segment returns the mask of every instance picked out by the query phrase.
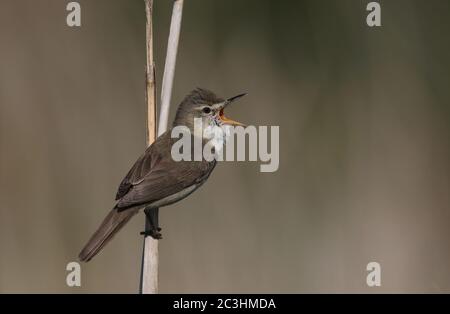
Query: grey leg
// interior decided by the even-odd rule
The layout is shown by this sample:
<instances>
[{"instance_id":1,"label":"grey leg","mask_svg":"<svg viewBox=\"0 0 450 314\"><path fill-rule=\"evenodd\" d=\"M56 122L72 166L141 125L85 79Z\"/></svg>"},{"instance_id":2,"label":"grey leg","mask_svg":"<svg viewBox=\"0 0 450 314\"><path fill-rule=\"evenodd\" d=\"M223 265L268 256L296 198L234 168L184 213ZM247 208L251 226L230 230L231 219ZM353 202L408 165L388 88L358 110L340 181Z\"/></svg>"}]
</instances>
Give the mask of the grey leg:
<instances>
[{"instance_id":1,"label":"grey leg","mask_svg":"<svg viewBox=\"0 0 450 314\"><path fill-rule=\"evenodd\" d=\"M146 207L144 210L146 217L145 231L144 231L140 233L146 236L150 236L155 239L162 239L162 234L159 232L162 230L159 226L159 208Z\"/></svg>"}]
</instances>

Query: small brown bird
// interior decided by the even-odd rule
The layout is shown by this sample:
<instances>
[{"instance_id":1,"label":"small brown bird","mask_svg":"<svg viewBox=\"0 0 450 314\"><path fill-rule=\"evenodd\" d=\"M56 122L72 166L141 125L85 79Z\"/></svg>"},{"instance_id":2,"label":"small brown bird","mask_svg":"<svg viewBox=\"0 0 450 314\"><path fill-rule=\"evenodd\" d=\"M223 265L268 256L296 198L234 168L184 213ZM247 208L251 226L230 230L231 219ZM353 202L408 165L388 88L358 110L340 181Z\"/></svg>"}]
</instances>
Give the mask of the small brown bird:
<instances>
[{"instance_id":1,"label":"small brown bird","mask_svg":"<svg viewBox=\"0 0 450 314\"><path fill-rule=\"evenodd\" d=\"M198 188L206 181L216 165L216 161L173 161L171 153L172 145L177 139L171 138L171 128L154 141L135 163L121 183L116 194L117 203L103 221L98 229L92 236L79 255L79 259L86 262L92 259L108 242L139 210L143 208L149 228L140 234L149 235L156 239L161 238L158 222L158 208L172 204L188 196ZM179 106L172 127L185 126L190 129L192 136L196 136L194 132L194 118L201 118L203 129L209 126L242 125L238 122L229 119L224 116L224 110L226 106L246 94L242 94L225 100L217 97L213 92L198 87L185 97ZM206 139L202 138L203 144Z\"/></svg>"}]
</instances>

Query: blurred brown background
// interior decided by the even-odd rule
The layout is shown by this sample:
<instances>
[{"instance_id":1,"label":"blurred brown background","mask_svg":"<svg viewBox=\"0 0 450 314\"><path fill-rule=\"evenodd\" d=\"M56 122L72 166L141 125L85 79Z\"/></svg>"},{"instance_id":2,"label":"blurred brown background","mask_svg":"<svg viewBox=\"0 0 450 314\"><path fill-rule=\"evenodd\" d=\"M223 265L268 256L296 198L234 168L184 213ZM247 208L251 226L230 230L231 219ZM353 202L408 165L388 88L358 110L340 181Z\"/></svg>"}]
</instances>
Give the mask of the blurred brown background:
<instances>
[{"instance_id":1,"label":"blurred brown background","mask_svg":"<svg viewBox=\"0 0 450 314\"><path fill-rule=\"evenodd\" d=\"M217 0L186 0L174 89L172 113L183 96L196 86L209 88L226 97L246 90L250 94L230 110L229 115L250 125L280 125L280 167L277 173L259 173L259 163L221 163L205 186L184 201L160 211L164 237L160 244L160 292L450 292L450 174L449 55L450 3L446 0L420 1L381 1L383 27L373 29L366 26L366 0L263 1ZM113 0L79 1L82 8L82 28L69 28L66 24L66 0L0 0L0 292L138 292L144 215L137 216L92 262L82 265L82 288L67 288L65 264L76 259L79 250L112 206L118 184L145 146L144 67L145 61L145 20L143 1ZM155 0L155 38L158 84L161 80L171 12L171 1ZM382 264L382 287L367 288L365 266L372 260Z\"/></svg>"}]
</instances>

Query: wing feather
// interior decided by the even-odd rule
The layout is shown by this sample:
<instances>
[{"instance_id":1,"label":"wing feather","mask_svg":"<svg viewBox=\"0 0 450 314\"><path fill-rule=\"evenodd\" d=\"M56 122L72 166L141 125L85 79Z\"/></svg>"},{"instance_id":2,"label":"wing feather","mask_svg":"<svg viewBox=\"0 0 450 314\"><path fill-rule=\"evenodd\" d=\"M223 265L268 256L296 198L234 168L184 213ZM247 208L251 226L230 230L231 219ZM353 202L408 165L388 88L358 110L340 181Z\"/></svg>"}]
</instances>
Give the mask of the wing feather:
<instances>
[{"instance_id":1,"label":"wing feather","mask_svg":"<svg viewBox=\"0 0 450 314\"><path fill-rule=\"evenodd\" d=\"M186 188L194 184L204 181L214 168L216 162L198 161L184 161L176 162L171 158L170 154L162 155L163 151L170 152L171 146L170 132L166 132L153 143L137 161L120 184L116 197L118 201L116 207L120 210L156 201L181 191Z\"/></svg>"}]
</instances>

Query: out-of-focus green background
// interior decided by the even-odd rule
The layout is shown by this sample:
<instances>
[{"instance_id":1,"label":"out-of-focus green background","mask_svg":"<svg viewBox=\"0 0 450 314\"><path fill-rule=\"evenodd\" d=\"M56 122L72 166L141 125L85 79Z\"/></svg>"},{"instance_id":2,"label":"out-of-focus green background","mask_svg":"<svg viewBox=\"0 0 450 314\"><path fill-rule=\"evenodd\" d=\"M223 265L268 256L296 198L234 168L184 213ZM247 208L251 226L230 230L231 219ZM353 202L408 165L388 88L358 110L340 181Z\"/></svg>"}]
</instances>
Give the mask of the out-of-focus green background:
<instances>
[{"instance_id":1,"label":"out-of-focus green background","mask_svg":"<svg viewBox=\"0 0 450 314\"><path fill-rule=\"evenodd\" d=\"M259 163L233 162L220 164L205 186L184 201L160 211L164 237L160 244L160 292L450 292L450 157L450 94L449 90L450 46L450 4L448 0L416 1L410 0L382 1L382 28L369 28L366 24L366 1L356 0L265 1L261 0L186 0L174 87L172 114L183 96L196 86L210 88L225 98L246 90L250 94L229 111L229 116L247 124L280 126L280 167L277 173L259 173ZM0 292L138 292L144 215L134 218L94 261L82 265L82 288L66 287L66 263L71 262L114 203L114 196L119 182L145 147L146 111L144 101L145 21L143 0L82 0L82 28L69 28L66 24L66 0L1 0L0 13ZM172 1L155 0L154 25L158 85L162 79ZM366 284L366 266L372 260L382 264L382 287L369 289Z\"/></svg>"}]
</instances>

